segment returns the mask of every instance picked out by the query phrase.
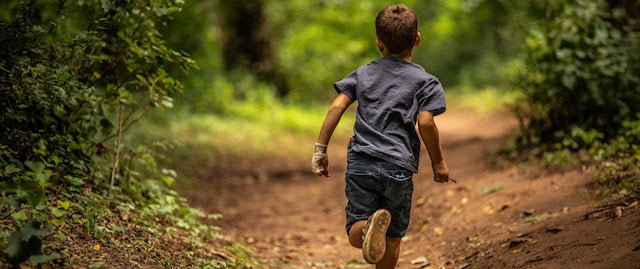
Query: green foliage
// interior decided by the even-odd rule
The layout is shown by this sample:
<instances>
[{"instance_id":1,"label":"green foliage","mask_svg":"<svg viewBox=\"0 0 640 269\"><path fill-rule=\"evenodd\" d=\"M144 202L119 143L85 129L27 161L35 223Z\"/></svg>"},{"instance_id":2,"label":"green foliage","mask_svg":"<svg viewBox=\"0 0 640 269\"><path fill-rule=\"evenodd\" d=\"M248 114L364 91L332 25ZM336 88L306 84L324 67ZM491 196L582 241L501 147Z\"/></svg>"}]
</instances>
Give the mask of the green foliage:
<instances>
[{"instance_id":1,"label":"green foliage","mask_svg":"<svg viewBox=\"0 0 640 269\"><path fill-rule=\"evenodd\" d=\"M129 229L143 236L164 235L166 226L185 235L196 252L206 240L220 237L216 227L201 224L200 219L206 217L203 213L189 207L184 199L169 188L177 176L174 170L160 167L155 160L163 156L146 146L126 145L115 138L135 124L147 109L173 106L173 97L183 86L165 70L190 69L195 63L184 54L167 47L156 26L180 10L180 1L153 0L147 1L30 1L2 1L0 15L0 133L0 197L2 201L0 212L3 218L0 246L6 246L8 254L0 256L0 262L43 264L58 259L72 259L74 254L65 249L65 240L80 233L100 240L116 242L115 247L124 250L132 246L119 240L134 239L124 235L128 224L147 229ZM115 180L113 196L108 194L110 174ZM124 224L112 220L120 216L131 221ZM166 144L159 143L152 146L167 150Z\"/></svg>"},{"instance_id":2,"label":"green foliage","mask_svg":"<svg viewBox=\"0 0 640 269\"><path fill-rule=\"evenodd\" d=\"M520 69L520 60L516 56L522 45L523 34L531 22L540 16L540 1L510 1L500 0L494 1L454 0L452 1L417 1L414 5L418 16L422 19L420 29L422 36L422 44L416 48L413 59L417 62L422 64L432 73L439 77L445 86L462 86L474 89L481 89L487 87L510 87L513 79L512 73Z\"/></svg>"},{"instance_id":3,"label":"green foliage","mask_svg":"<svg viewBox=\"0 0 640 269\"><path fill-rule=\"evenodd\" d=\"M431 1L403 1L415 10L419 18L419 29L422 35L422 43L414 50L413 61L422 65L430 72L436 75L448 86L457 86L462 84L475 88L498 86L505 87L511 82L505 76L517 65L508 65L519 46L512 40L519 38L525 16L537 8L526 1L495 1L433 0ZM360 1L292 1L290 5L271 5L270 17L283 34L275 37L280 45L277 54L285 70L289 74L292 91L292 96L295 100L324 99L334 95L332 84L358 66L380 57L379 53L375 45L375 35L374 22L378 11L385 6L397 2L391 1L365 2Z\"/></svg>"},{"instance_id":4,"label":"green foliage","mask_svg":"<svg viewBox=\"0 0 640 269\"><path fill-rule=\"evenodd\" d=\"M569 135L573 128L592 129L601 133L608 138L615 136L625 120L633 118L640 110L640 59L640 39L638 21L626 15L623 9L608 6L604 1L568 0L549 2L547 8L548 20L530 31L526 41L527 48L526 57L527 66L521 86L525 91L524 97L516 108L516 113L522 123L522 142L526 144L536 144L542 142L559 142Z\"/></svg>"},{"instance_id":5,"label":"green foliage","mask_svg":"<svg viewBox=\"0 0 640 269\"><path fill-rule=\"evenodd\" d=\"M635 193L637 196L640 192L640 120L628 120L623 122L622 127L618 135L605 143L595 143L589 150L593 157L598 162L597 166L598 170L597 176L600 182L606 184L615 186L621 193L626 194Z\"/></svg>"},{"instance_id":6,"label":"green foliage","mask_svg":"<svg viewBox=\"0 0 640 269\"><path fill-rule=\"evenodd\" d=\"M383 3L376 5L367 1L292 1L291 5L272 5L270 14L275 14L271 18L276 26L280 26L283 31L278 42L278 57L289 78L292 91L290 97L297 100L319 99L317 97L330 97L335 95L332 86L333 82L339 79L358 66L379 57L375 44L374 20Z\"/></svg>"},{"instance_id":7,"label":"green foliage","mask_svg":"<svg viewBox=\"0 0 640 269\"><path fill-rule=\"evenodd\" d=\"M551 168L570 169L579 165L589 165L595 167L595 175L598 182L613 188L619 193L626 195L637 195L640 191L640 120L628 120L623 122L618 134L614 138L606 139L604 134L592 129L588 131L578 128L573 128L570 134L565 135L563 141L552 145L552 149L543 153L544 160Z\"/></svg>"},{"instance_id":8,"label":"green foliage","mask_svg":"<svg viewBox=\"0 0 640 269\"><path fill-rule=\"evenodd\" d=\"M375 44L374 19L380 9L397 1L312 0L290 0L284 4L280 1L269 0L264 2L264 6L275 62L280 72L285 74L286 84L290 91L285 99L293 102L313 103L329 99L336 95L332 84L360 65L380 57ZM523 62L516 58L516 52L521 46L521 40L527 23L542 15L540 1L507 1L441 0L415 1L403 1L415 10L420 20L419 29L422 34L422 43L414 50L413 61L422 65L430 72L438 76L448 89L464 87L475 90L493 87L506 88L511 86L513 74L522 68ZM186 111L224 113L229 105L231 98L243 101L248 91L261 90L260 79L253 70L238 70L232 73L225 73L222 68L224 32L228 30L221 23L226 15L219 1L188 1L184 8L188 16L180 17L163 28L163 33L168 36L172 45L190 53L201 68L184 80L188 90L178 102ZM276 91L276 86L270 85L271 90ZM182 29L193 29L193 33Z\"/></svg>"},{"instance_id":9,"label":"green foliage","mask_svg":"<svg viewBox=\"0 0 640 269\"><path fill-rule=\"evenodd\" d=\"M622 194L637 193L640 189L638 163L638 117L640 110L640 61L640 41L639 22L633 12L640 7L630 1L624 4L608 1L567 0L547 2L545 12L547 20L532 28L526 38L526 69L520 85L524 93L514 109L521 125L518 148L534 148L530 153L540 153L547 164L554 168L569 169L578 165L595 166L596 176L601 183L618 189Z\"/></svg>"},{"instance_id":10,"label":"green foliage","mask_svg":"<svg viewBox=\"0 0 640 269\"><path fill-rule=\"evenodd\" d=\"M39 264L60 258L60 254L56 253L45 255L41 253L42 242L42 238L47 235L52 228L52 226L48 226L40 229L41 223L31 221L27 223L20 231L13 233L9 239L7 250L10 263L14 265L17 265L29 259L35 264Z\"/></svg>"}]
</instances>

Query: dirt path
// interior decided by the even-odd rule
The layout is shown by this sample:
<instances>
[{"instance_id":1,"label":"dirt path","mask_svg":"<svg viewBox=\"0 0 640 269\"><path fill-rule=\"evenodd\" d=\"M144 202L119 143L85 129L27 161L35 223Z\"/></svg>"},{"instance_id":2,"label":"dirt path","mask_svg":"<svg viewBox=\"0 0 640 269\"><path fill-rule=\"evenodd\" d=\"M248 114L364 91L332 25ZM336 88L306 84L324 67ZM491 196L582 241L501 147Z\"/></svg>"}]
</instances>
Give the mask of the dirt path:
<instances>
[{"instance_id":1,"label":"dirt path","mask_svg":"<svg viewBox=\"0 0 640 269\"><path fill-rule=\"evenodd\" d=\"M398 268L640 268L640 210L637 202L631 203L594 201L593 192L589 187L589 171L575 171L559 174L543 174L539 169L524 167L499 170L490 169L486 162L485 154L504 141L505 134L516 125L514 119L484 115L446 113L437 118L445 152L452 175L459 183L438 184L433 181L430 169L425 169L428 160L422 160L420 173L414 177L415 190L411 224L403 244ZM344 232L344 146L347 141L332 141L330 156L333 178L323 179L306 173L307 168L281 176L273 176L267 179L238 178L197 186L217 193L214 197L195 191L189 195L190 203L207 211L223 213L224 218L213 223L223 228L224 234L251 247L254 252L253 257L260 261L258 268L373 268L363 262L360 251L349 246Z\"/></svg>"}]
</instances>

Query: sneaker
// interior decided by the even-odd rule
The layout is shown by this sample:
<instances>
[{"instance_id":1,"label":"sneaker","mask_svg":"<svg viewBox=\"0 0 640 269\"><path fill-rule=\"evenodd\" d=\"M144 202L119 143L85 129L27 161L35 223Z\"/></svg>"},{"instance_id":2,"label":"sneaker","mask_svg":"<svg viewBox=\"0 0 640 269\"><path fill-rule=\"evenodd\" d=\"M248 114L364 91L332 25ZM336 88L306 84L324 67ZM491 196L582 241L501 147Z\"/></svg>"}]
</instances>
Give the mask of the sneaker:
<instances>
[{"instance_id":1,"label":"sneaker","mask_svg":"<svg viewBox=\"0 0 640 269\"><path fill-rule=\"evenodd\" d=\"M364 234L363 246L362 249L364 258L368 263L373 264L378 263L384 255L386 251L386 233L391 221L391 214L385 209L379 209L370 216L363 230Z\"/></svg>"}]
</instances>

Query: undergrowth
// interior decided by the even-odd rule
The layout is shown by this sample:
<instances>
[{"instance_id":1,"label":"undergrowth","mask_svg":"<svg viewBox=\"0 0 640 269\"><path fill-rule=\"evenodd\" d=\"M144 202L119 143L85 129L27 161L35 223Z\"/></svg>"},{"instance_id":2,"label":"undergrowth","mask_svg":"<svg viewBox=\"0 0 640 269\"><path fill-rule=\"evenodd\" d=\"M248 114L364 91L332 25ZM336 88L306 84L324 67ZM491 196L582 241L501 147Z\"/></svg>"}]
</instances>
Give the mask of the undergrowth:
<instances>
[{"instance_id":1,"label":"undergrowth","mask_svg":"<svg viewBox=\"0 0 640 269\"><path fill-rule=\"evenodd\" d=\"M241 268L249 265L244 253L235 253L231 242L228 247L217 227L201 224L202 219L217 218L190 207L185 199L171 188L178 174L160 163L170 148L168 143L125 143L122 138L129 128L134 128L146 110L172 108L174 96L182 90L182 85L165 70L174 68L185 71L195 67L195 62L185 54L167 47L156 26L163 23L178 12L183 1L34 1L12 0L3 2L0 21L0 144L0 267L29 267L74 268L184 267Z\"/></svg>"},{"instance_id":2,"label":"undergrowth","mask_svg":"<svg viewBox=\"0 0 640 269\"><path fill-rule=\"evenodd\" d=\"M613 138L607 139L603 133L593 129L585 130L576 126L567 133L560 133L556 135L563 138L560 142L551 144L526 145L519 143L514 138L495 151L492 157L495 165L501 166L541 161L545 167L551 171L567 171L573 169L580 168L593 174L595 184L600 186L600 191L611 197L632 198L638 197L640 193L640 120L627 120L622 123L622 127Z\"/></svg>"},{"instance_id":3,"label":"undergrowth","mask_svg":"<svg viewBox=\"0 0 640 269\"><path fill-rule=\"evenodd\" d=\"M186 179L206 179L219 172L224 172L226 176L237 176L236 172L251 176L272 172L299 171L308 167L308 155L317 136L329 104L302 104L280 101L267 90L255 94L247 100L229 100L225 112L211 113L189 113L184 111L176 113L157 113L140 123L142 127L130 131L134 134L130 137L137 143L141 140L156 140L169 141L175 145L169 156L173 161L167 164L180 173ZM335 141L351 136L354 119L353 113L346 112L334 134Z\"/></svg>"},{"instance_id":4,"label":"undergrowth","mask_svg":"<svg viewBox=\"0 0 640 269\"><path fill-rule=\"evenodd\" d=\"M203 220L220 218L220 214L208 214L189 206L186 199L170 187L177 178L176 171L160 167L155 160L168 150L164 143L156 143L153 147L140 146L124 154L125 172L110 196L107 189L97 186L89 187L81 180L68 179L72 184L65 186L51 186L42 193L31 193L19 190L11 191L4 185L2 197L7 203L1 207L0 235L4 240L0 241L0 249L7 249L6 256L0 257L0 268L21 262L25 266L102 268L152 267L177 268L249 268L251 263L245 252L239 252L235 242L224 240L219 227L204 224ZM41 163L28 164L28 172L15 168L10 173L32 175L44 182L52 172ZM6 156L6 150L0 150Z\"/></svg>"}]
</instances>

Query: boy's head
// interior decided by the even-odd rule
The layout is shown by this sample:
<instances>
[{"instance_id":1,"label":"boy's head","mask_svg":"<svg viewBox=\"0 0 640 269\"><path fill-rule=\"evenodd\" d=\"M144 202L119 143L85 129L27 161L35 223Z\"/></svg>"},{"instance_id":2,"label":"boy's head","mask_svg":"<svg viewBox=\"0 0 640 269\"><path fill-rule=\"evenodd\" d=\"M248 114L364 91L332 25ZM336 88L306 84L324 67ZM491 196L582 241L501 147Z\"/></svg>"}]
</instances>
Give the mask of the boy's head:
<instances>
[{"instance_id":1,"label":"boy's head","mask_svg":"<svg viewBox=\"0 0 640 269\"><path fill-rule=\"evenodd\" d=\"M376 33L378 40L383 43L389 54L399 54L407 51L417 44L418 32L418 24L417 17L412 9L403 4L394 4L382 9L377 16L375 21Z\"/></svg>"}]
</instances>

